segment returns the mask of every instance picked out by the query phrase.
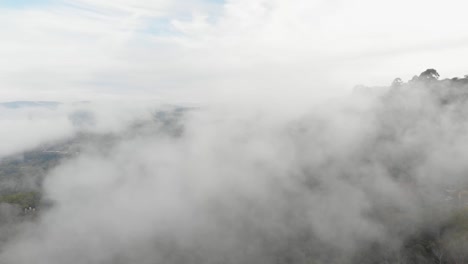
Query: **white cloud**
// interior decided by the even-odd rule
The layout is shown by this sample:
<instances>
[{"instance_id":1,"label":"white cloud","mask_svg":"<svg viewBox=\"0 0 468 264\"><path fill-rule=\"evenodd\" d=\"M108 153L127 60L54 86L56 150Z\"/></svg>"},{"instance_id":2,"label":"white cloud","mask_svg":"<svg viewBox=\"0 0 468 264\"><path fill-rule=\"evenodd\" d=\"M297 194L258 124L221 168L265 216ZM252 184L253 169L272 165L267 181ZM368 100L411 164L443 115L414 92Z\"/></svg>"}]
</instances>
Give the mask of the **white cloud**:
<instances>
[{"instance_id":1,"label":"white cloud","mask_svg":"<svg viewBox=\"0 0 468 264\"><path fill-rule=\"evenodd\" d=\"M120 0L116 1L78 0L27 9L1 10L0 23L9 26L1 28L0 56L1 97L11 99L86 99L99 97L130 95L136 97L161 96L195 98L213 97L217 100L226 96L249 97L253 94L279 93L279 97L297 87L298 97L308 96L315 97L319 94L334 94L360 83L385 85L398 75L406 79L430 66L438 69L445 78L465 74L459 58L468 55L465 45L468 39L463 27L468 22L459 1L452 0L441 4L435 1L395 1L383 3L368 0L362 1L248 0L230 0L222 4L210 4L203 0L179 1Z\"/></svg>"}]
</instances>

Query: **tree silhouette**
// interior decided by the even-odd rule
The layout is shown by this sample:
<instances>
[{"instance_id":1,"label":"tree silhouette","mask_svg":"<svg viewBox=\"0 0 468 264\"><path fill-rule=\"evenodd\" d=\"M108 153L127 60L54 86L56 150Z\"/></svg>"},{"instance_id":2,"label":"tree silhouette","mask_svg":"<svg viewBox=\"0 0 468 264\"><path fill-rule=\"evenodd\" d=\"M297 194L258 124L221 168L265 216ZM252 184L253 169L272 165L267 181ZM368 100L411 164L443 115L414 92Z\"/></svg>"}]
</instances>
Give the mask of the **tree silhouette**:
<instances>
[{"instance_id":1,"label":"tree silhouette","mask_svg":"<svg viewBox=\"0 0 468 264\"><path fill-rule=\"evenodd\" d=\"M392 83L391 86L394 87L400 87L403 83L402 79L400 78L395 78Z\"/></svg>"},{"instance_id":2,"label":"tree silhouette","mask_svg":"<svg viewBox=\"0 0 468 264\"><path fill-rule=\"evenodd\" d=\"M420 74L419 79L420 80L438 80L438 79L440 76L438 72L434 69L428 69L426 70Z\"/></svg>"},{"instance_id":3,"label":"tree silhouette","mask_svg":"<svg viewBox=\"0 0 468 264\"><path fill-rule=\"evenodd\" d=\"M418 81L419 79L420 78L416 75L414 75L411 80L410 79L408 83L414 83Z\"/></svg>"}]
</instances>

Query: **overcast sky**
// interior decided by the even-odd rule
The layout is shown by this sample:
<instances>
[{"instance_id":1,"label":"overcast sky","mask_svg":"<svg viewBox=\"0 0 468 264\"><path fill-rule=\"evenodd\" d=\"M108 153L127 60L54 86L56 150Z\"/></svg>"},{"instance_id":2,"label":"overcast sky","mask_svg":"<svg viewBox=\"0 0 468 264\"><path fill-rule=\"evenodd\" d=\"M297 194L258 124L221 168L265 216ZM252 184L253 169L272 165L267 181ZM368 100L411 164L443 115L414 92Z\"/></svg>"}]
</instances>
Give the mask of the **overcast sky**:
<instances>
[{"instance_id":1,"label":"overcast sky","mask_svg":"<svg viewBox=\"0 0 468 264\"><path fill-rule=\"evenodd\" d=\"M163 98L184 97L194 99L221 96L241 98L252 94L261 95L288 92L313 96L319 94L334 94L351 89L355 85L387 85L397 76L406 81L427 68L437 68L443 79L468 74L468 68L465 61L468 57L467 2L460 0L435 1L431 0L395 0L391 1L357 0L107 0L0 0L0 101L17 100L92 100L96 98Z\"/></svg>"}]
</instances>

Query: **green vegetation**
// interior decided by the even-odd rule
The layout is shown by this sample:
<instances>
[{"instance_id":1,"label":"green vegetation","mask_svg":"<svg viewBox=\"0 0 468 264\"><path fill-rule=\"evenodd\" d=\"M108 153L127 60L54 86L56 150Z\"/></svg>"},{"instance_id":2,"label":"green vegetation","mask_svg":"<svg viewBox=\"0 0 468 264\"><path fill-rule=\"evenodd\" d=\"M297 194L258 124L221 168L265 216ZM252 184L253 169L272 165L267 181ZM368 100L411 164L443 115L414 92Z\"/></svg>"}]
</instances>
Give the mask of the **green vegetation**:
<instances>
[{"instance_id":1,"label":"green vegetation","mask_svg":"<svg viewBox=\"0 0 468 264\"><path fill-rule=\"evenodd\" d=\"M35 192L21 192L23 193L18 193L0 196L0 203L6 203L18 205L23 209L31 207L34 208L38 206L40 199L40 194Z\"/></svg>"}]
</instances>

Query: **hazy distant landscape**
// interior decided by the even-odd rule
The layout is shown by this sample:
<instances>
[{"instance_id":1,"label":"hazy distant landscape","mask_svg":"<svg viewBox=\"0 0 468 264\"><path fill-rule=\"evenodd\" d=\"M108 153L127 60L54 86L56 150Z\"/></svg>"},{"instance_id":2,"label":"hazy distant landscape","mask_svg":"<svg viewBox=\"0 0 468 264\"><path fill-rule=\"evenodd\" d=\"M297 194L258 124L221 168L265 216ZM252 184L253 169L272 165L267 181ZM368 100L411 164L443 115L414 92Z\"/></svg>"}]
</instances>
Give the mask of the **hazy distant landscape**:
<instances>
[{"instance_id":1,"label":"hazy distant landscape","mask_svg":"<svg viewBox=\"0 0 468 264\"><path fill-rule=\"evenodd\" d=\"M374 1L367 0L0 0L0 229L0 264L468 264L468 72L464 58L468 58L468 2L453 0Z\"/></svg>"},{"instance_id":2,"label":"hazy distant landscape","mask_svg":"<svg viewBox=\"0 0 468 264\"><path fill-rule=\"evenodd\" d=\"M26 263L33 260L66 259L76 250L84 250L91 239L100 239L100 250L87 257L79 256L91 263L126 263L130 262L163 263L468 263L468 185L465 143L467 138L468 78L439 79L437 71L430 69L405 82L398 78L387 87L356 87L342 106L326 107L281 119L262 113L247 115L205 108L168 107L147 109L146 116L128 120L116 130L97 130L101 108L86 108L94 103L87 103L66 113L66 118L74 129L69 136L46 140L0 159L1 257L13 263ZM56 102L12 102L0 104L5 108L32 113L44 109L54 115L62 110ZM340 130L343 125L353 128L344 133ZM48 246L65 247L59 251L51 250ZM33 243L37 238L46 242L42 245ZM50 233L51 228L58 228L61 233ZM28 254L14 253L28 249Z\"/></svg>"}]
</instances>

